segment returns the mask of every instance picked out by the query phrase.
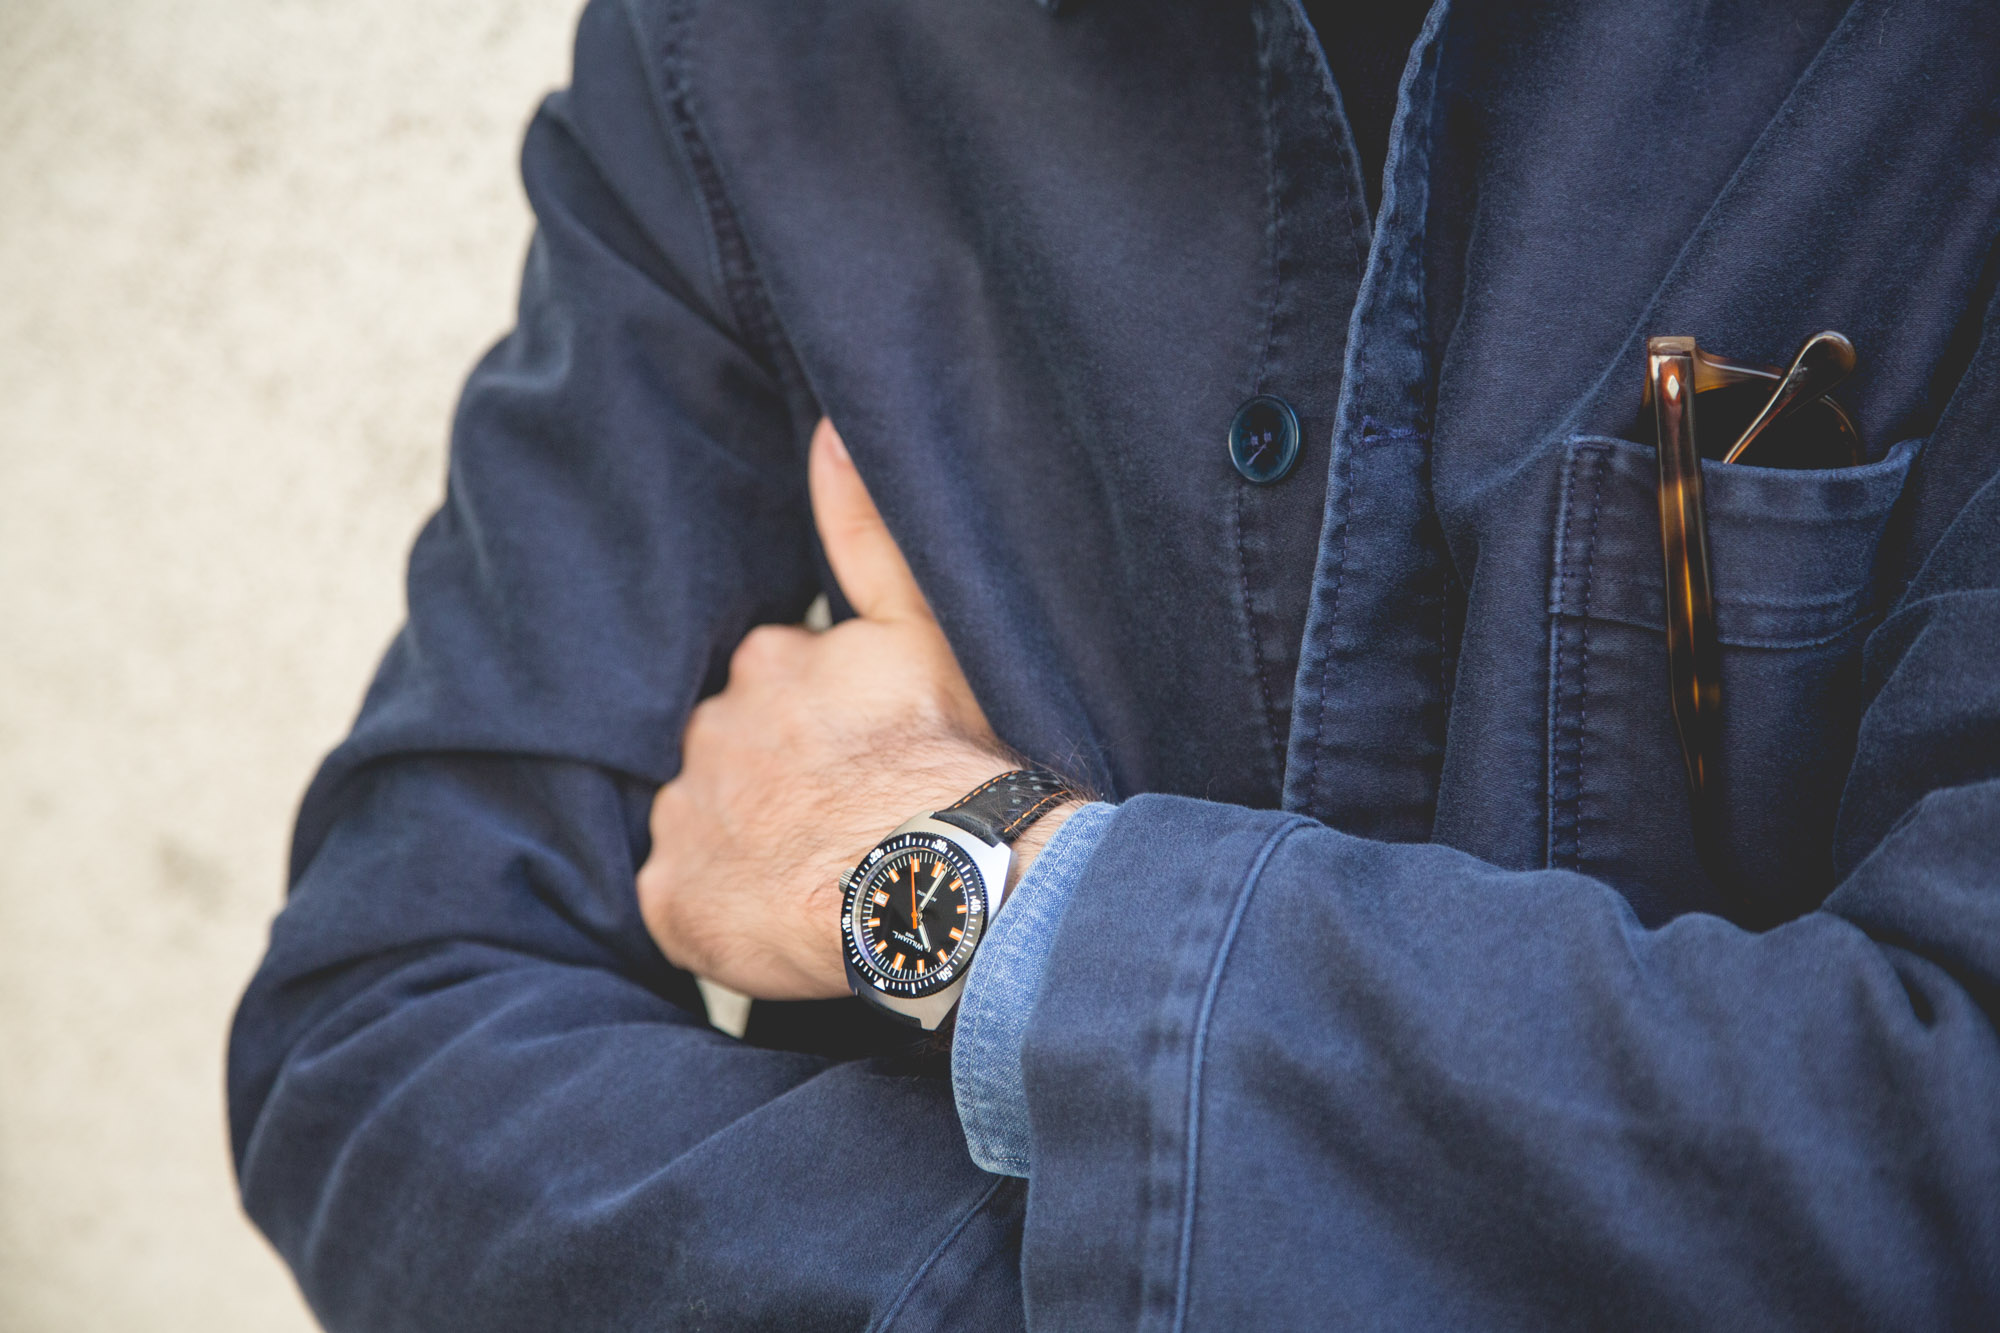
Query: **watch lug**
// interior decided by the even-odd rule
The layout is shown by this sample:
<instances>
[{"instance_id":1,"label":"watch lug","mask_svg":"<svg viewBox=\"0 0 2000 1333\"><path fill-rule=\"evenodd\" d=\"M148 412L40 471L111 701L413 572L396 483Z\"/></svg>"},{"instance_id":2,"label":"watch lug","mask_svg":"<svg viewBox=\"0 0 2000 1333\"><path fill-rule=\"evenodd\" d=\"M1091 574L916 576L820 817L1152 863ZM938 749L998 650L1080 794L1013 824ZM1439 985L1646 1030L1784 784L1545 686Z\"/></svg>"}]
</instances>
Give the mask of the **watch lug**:
<instances>
[{"instance_id":1,"label":"watch lug","mask_svg":"<svg viewBox=\"0 0 2000 1333\"><path fill-rule=\"evenodd\" d=\"M1005 844L991 845L965 830L932 818L929 814L922 814L905 821L889 834L890 838L909 833L921 833L946 838L965 853L979 870L986 895L989 921L997 910L1004 891L1013 857L1012 849Z\"/></svg>"}]
</instances>

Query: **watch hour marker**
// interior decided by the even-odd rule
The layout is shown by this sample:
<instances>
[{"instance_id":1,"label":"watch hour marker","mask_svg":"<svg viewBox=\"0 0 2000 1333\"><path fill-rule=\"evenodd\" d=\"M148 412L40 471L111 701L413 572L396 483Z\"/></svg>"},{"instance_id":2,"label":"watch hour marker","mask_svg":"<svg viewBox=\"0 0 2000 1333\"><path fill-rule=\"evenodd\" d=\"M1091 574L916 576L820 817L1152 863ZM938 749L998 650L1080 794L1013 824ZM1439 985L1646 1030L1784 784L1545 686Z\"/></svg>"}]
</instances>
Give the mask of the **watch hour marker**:
<instances>
[{"instance_id":1,"label":"watch hour marker","mask_svg":"<svg viewBox=\"0 0 2000 1333\"><path fill-rule=\"evenodd\" d=\"M955 941L960 940L963 935L963 930L959 928L953 928L949 933L949 937Z\"/></svg>"},{"instance_id":2,"label":"watch hour marker","mask_svg":"<svg viewBox=\"0 0 2000 1333\"><path fill-rule=\"evenodd\" d=\"M915 960L914 967L916 971L920 974L924 973L927 968L927 960L920 958Z\"/></svg>"},{"instance_id":3,"label":"watch hour marker","mask_svg":"<svg viewBox=\"0 0 2000 1333\"><path fill-rule=\"evenodd\" d=\"M895 954L891 966L894 970L900 970L904 967L905 959L905 955L899 952Z\"/></svg>"},{"instance_id":4,"label":"watch hour marker","mask_svg":"<svg viewBox=\"0 0 2000 1333\"><path fill-rule=\"evenodd\" d=\"M949 956L949 950L940 947L936 952L940 961L948 960Z\"/></svg>"},{"instance_id":5,"label":"watch hour marker","mask_svg":"<svg viewBox=\"0 0 2000 1333\"><path fill-rule=\"evenodd\" d=\"M872 928L879 927L881 918L877 917L871 917L866 920L866 926Z\"/></svg>"},{"instance_id":6,"label":"watch hour marker","mask_svg":"<svg viewBox=\"0 0 2000 1333\"><path fill-rule=\"evenodd\" d=\"M957 904L956 910L958 914L965 914L967 909L964 903Z\"/></svg>"},{"instance_id":7,"label":"watch hour marker","mask_svg":"<svg viewBox=\"0 0 2000 1333\"><path fill-rule=\"evenodd\" d=\"M872 901L878 906L886 904L888 900L888 895L886 891L878 889L872 896Z\"/></svg>"}]
</instances>

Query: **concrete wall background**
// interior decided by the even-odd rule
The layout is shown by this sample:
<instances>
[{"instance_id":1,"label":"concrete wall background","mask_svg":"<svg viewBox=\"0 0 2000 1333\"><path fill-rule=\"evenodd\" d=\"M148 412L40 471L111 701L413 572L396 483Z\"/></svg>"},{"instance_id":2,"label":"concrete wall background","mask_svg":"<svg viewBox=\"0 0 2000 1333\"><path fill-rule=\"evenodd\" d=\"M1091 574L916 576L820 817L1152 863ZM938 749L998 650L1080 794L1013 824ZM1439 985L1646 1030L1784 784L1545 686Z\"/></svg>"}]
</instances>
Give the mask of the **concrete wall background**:
<instances>
[{"instance_id":1,"label":"concrete wall background","mask_svg":"<svg viewBox=\"0 0 2000 1333\"><path fill-rule=\"evenodd\" d=\"M283 1269L237 1211L226 1149L220 1078L227 1018L280 899L289 815L315 760L344 731L373 662L402 613L401 566L413 531L441 494L445 431L458 380L506 322L529 222L513 169L521 128L541 92L565 80L576 0L5 0L0 5L0 1330L290 1330L312 1326Z\"/></svg>"}]
</instances>

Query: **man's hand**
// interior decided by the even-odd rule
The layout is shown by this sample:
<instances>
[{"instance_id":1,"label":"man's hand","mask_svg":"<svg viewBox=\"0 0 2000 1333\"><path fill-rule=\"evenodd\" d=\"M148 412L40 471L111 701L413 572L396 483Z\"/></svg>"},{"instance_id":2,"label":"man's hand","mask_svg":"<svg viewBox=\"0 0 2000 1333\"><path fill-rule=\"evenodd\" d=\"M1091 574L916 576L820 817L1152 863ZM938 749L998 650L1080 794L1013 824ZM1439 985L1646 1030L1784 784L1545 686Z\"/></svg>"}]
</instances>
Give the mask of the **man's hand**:
<instances>
[{"instance_id":1,"label":"man's hand","mask_svg":"<svg viewBox=\"0 0 2000 1333\"><path fill-rule=\"evenodd\" d=\"M750 631L732 658L727 688L695 707L685 732L680 773L658 793L651 815L652 852L636 879L641 912L656 942L671 963L758 999L803 999L846 995L838 922L840 879L878 839L915 812L942 807L1014 764L994 736L919 588L832 427L822 420L812 444L809 468L813 508L827 558L857 617L819 634L795 627L761 626ZM1018 869L1068 812L1045 815L1016 848Z\"/></svg>"}]
</instances>

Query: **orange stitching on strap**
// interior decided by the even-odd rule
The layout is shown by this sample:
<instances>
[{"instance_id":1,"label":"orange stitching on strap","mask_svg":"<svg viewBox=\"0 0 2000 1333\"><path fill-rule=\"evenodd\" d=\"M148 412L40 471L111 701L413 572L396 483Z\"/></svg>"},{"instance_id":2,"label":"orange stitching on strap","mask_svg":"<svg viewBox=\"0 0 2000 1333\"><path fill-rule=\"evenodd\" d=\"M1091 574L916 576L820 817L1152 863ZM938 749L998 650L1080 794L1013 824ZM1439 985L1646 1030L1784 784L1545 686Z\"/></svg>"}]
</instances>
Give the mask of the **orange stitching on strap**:
<instances>
[{"instance_id":1,"label":"orange stitching on strap","mask_svg":"<svg viewBox=\"0 0 2000 1333\"><path fill-rule=\"evenodd\" d=\"M966 805L1005 779L1026 770L1011 770L981 784L947 809L956 810Z\"/></svg>"},{"instance_id":2,"label":"orange stitching on strap","mask_svg":"<svg viewBox=\"0 0 2000 1333\"><path fill-rule=\"evenodd\" d=\"M1003 827L1001 831L1003 836L1011 835L1016 829L1033 820L1069 796L1069 791L1059 790L1046 796L1039 802L1024 811Z\"/></svg>"}]
</instances>

